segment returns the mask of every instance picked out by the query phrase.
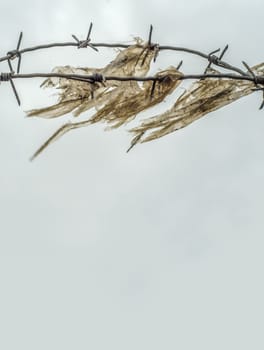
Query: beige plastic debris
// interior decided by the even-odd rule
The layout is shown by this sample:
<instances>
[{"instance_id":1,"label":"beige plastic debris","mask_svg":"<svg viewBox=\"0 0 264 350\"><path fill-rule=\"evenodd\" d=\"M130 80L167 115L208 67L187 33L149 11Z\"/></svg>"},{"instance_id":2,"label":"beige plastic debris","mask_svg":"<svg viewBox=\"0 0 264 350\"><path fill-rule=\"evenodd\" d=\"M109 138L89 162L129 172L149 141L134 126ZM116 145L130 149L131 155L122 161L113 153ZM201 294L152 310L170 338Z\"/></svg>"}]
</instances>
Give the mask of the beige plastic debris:
<instances>
[{"instance_id":1,"label":"beige plastic debris","mask_svg":"<svg viewBox=\"0 0 264 350\"><path fill-rule=\"evenodd\" d=\"M82 127L99 122L105 122L116 128L132 119L139 113L163 101L181 82L177 79L183 74L173 67L169 68L156 74L157 80L154 87L152 81L145 81L142 85L135 81L121 81L107 80L103 84L98 82L90 83L62 78L50 78L45 80L42 85L44 87L55 87L61 90L58 103L52 106L45 108L32 110L26 113L29 116L34 116L48 118L54 118L65 114L71 112L76 116L94 107L96 108L96 112L90 119L78 122L68 123L59 128L35 153L32 158L36 157L40 153L51 143L70 130ZM72 74L83 74L90 75L94 73L99 73L105 76L113 75L120 76L133 76L144 77L149 70L151 62L155 56L155 50L152 50L147 47L143 48L136 46L142 42L138 39L137 44L126 49L118 53L117 57L108 65L104 69L82 68L75 68L68 66L55 68L53 72Z\"/></svg>"},{"instance_id":2,"label":"beige plastic debris","mask_svg":"<svg viewBox=\"0 0 264 350\"><path fill-rule=\"evenodd\" d=\"M60 90L59 101L57 104L47 107L38 109L34 109L27 112L27 116L32 117L34 116L46 118L55 118L71 112L76 116L94 107L99 108L107 102L111 101L114 103L117 97L128 88L136 86L130 82L110 81L103 82L104 84L96 82L91 84L86 82L62 78L53 77L45 80L41 85L43 87L52 87ZM151 62L155 55L155 50L143 49L137 45L142 44L142 40L138 38L136 44L129 47L119 52L117 56L112 62L102 69L94 68L76 68L69 66L59 67L53 68L54 73L74 74L91 75L98 72L104 76L108 75L125 76L137 76L142 77L146 75L149 70Z\"/></svg>"},{"instance_id":3,"label":"beige plastic debris","mask_svg":"<svg viewBox=\"0 0 264 350\"><path fill-rule=\"evenodd\" d=\"M56 88L60 90L58 103L49 107L28 111L26 115L47 118L55 118L71 112L76 116L95 107L95 113L88 119L83 121L66 123L55 132L35 153L32 158L36 157L49 145L68 131L95 123L102 122L108 123L110 128L116 128L130 121L139 113L161 102L178 87L181 82L182 74L174 66L156 74L157 82L147 81L140 83L133 81L120 81L110 80L92 83L62 78L50 78L45 80L41 86ZM168 111L145 120L137 127L129 131L134 135L129 150L138 143L147 142L171 133L188 125L209 113L253 92L255 84L249 81L221 78L206 78L195 82L180 96ZM135 44L119 52L114 60L104 68L76 68L68 66L57 67L52 71L59 73L90 75L97 73L103 76L132 76L145 77L156 54L155 49L150 49L146 43L143 48L137 46L142 44L142 40L138 38ZM251 68L253 72L260 75L264 75L264 62ZM207 73L218 74L217 70L211 69Z\"/></svg>"},{"instance_id":4,"label":"beige plastic debris","mask_svg":"<svg viewBox=\"0 0 264 350\"><path fill-rule=\"evenodd\" d=\"M254 83L245 80L225 79L221 78L211 79L207 78L194 82L187 91L182 94L175 102L171 109L163 113L147 119L141 123L141 125L130 130L134 135L130 148L136 144L153 140L182 128L197 120L207 114L235 101L236 100L253 92L255 87ZM255 74L264 74L264 63L262 63L251 68ZM214 74L220 73L218 71L211 69L207 72Z\"/></svg>"}]
</instances>

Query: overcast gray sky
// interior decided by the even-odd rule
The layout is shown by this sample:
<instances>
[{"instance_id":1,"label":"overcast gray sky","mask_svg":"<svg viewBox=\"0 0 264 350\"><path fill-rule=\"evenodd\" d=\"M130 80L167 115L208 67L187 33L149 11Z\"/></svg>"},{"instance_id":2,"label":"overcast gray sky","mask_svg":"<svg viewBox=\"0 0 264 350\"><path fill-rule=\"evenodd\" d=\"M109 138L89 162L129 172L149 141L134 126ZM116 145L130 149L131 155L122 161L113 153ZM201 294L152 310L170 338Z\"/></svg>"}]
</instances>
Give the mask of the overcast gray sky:
<instances>
[{"instance_id":1,"label":"overcast gray sky","mask_svg":"<svg viewBox=\"0 0 264 350\"><path fill-rule=\"evenodd\" d=\"M23 104L18 107L9 85L3 82L0 87L1 104L0 153L1 160L0 237L0 348L4 350L68 350L72 349L115 350L177 349L186 350L256 350L264 348L263 328L264 324L263 239L264 112L258 110L261 100L261 91L217 111L178 132L151 143L138 146L129 155L125 152L130 142L127 127L109 133L100 125L73 131L54 144L33 163L28 160L39 145L59 126L72 118L68 116L54 120L26 119L24 111L54 102L53 91L39 89L40 79L15 81ZM224 58L239 67L244 59L250 66L264 61L262 52L263 32L262 28L264 4L259 0L243 1L233 0L137 1L105 0L89 1L16 1L1 1L1 36L0 57L15 47L21 29L24 33L22 45L26 47L49 42L71 40L71 33L84 38L91 20L94 24L93 41L131 41L136 35L147 38L150 23L154 25L153 40L165 44L184 46L209 52L228 43L231 47ZM62 48L36 52L22 56L22 73L38 71L49 72L55 65L66 65L102 67L116 55L112 49L102 49L97 53L87 49ZM201 73L207 62L186 54L163 52L151 70L156 71L184 59L184 72ZM174 101L172 96L159 108L166 108ZM1 63L1 72L7 71L7 63Z\"/></svg>"}]
</instances>

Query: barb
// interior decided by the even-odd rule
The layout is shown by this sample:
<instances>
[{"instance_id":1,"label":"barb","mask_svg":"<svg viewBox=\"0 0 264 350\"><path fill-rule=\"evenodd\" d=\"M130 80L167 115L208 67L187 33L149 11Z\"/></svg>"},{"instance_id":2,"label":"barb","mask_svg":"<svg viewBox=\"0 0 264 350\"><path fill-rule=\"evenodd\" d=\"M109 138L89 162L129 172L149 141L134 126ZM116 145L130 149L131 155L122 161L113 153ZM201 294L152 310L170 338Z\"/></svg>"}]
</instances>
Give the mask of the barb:
<instances>
[{"instance_id":1,"label":"barb","mask_svg":"<svg viewBox=\"0 0 264 350\"><path fill-rule=\"evenodd\" d=\"M156 85L157 80L154 80L152 84L152 85L150 96L151 101L152 100L154 93Z\"/></svg>"},{"instance_id":2,"label":"barb","mask_svg":"<svg viewBox=\"0 0 264 350\"><path fill-rule=\"evenodd\" d=\"M257 91L261 90L263 93L262 102L259 108L259 110L263 109L264 105L264 87L259 87L259 85L264 85L264 77L262 76L256 76L252 69L249 66L245 61L242 61L243 65L245 66L249 73L248 73L252 78L256 86L256 88L251 90Z\"/></svg>"},{"instance_id":3,"label":"barb","mask_svg":"<svg viewBox=\"0 0 264 350\"><path fill-rule=\"evenodd\" d=\"M219 60L222 60L223 57L229 47L228 43L223 50L219 57Z\"/></svg>"},{"instance_id":4,"label":"barb","mask_svg":"<svg viewBox=\"0 0 264 350\"><path fill-rule=\"evenodd\" d=\"M213 64L218 65L221 61L224 55L228 48L228 45L226 45L219 56L219 57L214 54L220 51L220 49L217 49L209 53L208 60L209 61L208 65L205 70L205 72L207 72L211 66Z\"/></svg>"},{"instance_id":5,"label":"barb","mask_svg":"<svg viewBox=\"0 0 264 350\"><path fill-rule=\"evenodd\" d=\"M16 58L17 57L18 57L17 72L18 74L20 70L21 60L21 55L19 52L20 45L22 40L23 33L21 31L20 34L18 41L16 50L15 50L8 52L9 57L8 59L8 63L10 71L10 73L1 73L0 81L10 81L11 87L13 91L16 98L17 102L20 107L21 103L21 102L17 91L13 81L12 78L14 75L14 71L11 62L11 60Z\"/></svg>"},{"instance_id":6,"label":"barb","mask_svg":"<svg viewBox=\"0 0 264 350\"><path fill-rule=\"evenodd\" d=\"M152 50L156 51L155 52L153 60L155 63L158 56L160 48L159 44L153 44L152 42L152 38L153 26L151 23L150 28L148 40L148 45L147 43L148 49ZM147 54L146 55L147 57ZM143 61L144 63L144 60Z\"/></svg>"},{"instance_id":7,"label":"barb","mask_svg":"<svg viewBox=\"0 0 264 350\"><path fill-rule=\"evenodd\" d=\"M5 82L10 81L11 86L14 93L19 106L21 105L20 99L16 89L13 81L12 78L14 75L14 73L12 72L8 73L1 73L0 76L0 82Z\"/></svg>"},{"instance_id":8,"label":"barb","mask_svg":"<svg viewBox=\"0 0 264 350\"><path fill-rule=\"evenodd\" d=\"M141 53L138 56L138 60L137 58L136 65L137 65L143 55L143 57L141 61L141 66L143 67L149 54L150 49L151 50L155 50L156 45L152 44L151 39L152 39L152 35L153 27L154 26L150 25L150 29L148 39L147 44L143 46ZM155 62L158 52L155 52L154 59L153 57L154 62Z\"/></svg>"},{"instance_id":9,"label":"barb","mask_svg":"<svg viewBox=\"0 0 264 350\"><path fill-rule=\"evenodd\" d=\"M216 53L220 51L220 48L217 49L209 53L208 58L209 63L208 64L204 72L205 74L208 71L212 64L213 63L217 63L219 59L218 57L214 55Z\"/></svg>"},{"instance_id":10,"label":"barb","mask_svg":"<svg viewBox=\"0 0 264 350\"><path fill-rule=\"evenodd\" d=\"M19 73L21 64L21 52L19 51L23 35L23 32L20 32L20 33L16 49L11 51L7 52L7 57L9 67L11 72L14 71L12 66L11 61L12 60L16 58L18 58L17 69L17 73Z\"/></svg>"},{"instance_id":11,"label":"barb","mask_svg":"<svg viewBox=\"0 0 264 350\"><path fill-rule=\"evenodd\" d=\"M249 72L248 75L251 76L253 80L257 86L260 85L264 85L264 76L258 75L256 75L245 61L242 61L243 65L247 68L248 72ZM263 89L263 87L260 88Z\"/></svg>"},{"instance_id":12,"label":"barb","mask_svg":"<svg viewBox=\"0 0 264 350\"><path fill-rule=\"evenodd\" d=\"M150 100L152 100L154 95L155 90L157 81L162 82L160 81L164 81L164 80L169 77L167 76L166 75L161 78L153 77L154 78L155 78L152 83L152 85L150 95ZM176 69L178 72L183 63L182 59L177 66Z\"/></svg>"},{"instance_id":13,"label":"barb","mask_svg":"<svg viewBox=\"0 0 264 350\"><path fill-rule=\"evenodd\" d=\"M183 60L181 60L177 66L176 69L179 70L183 63Z\"/></svg>"},{"instance_id":14,"label":"barb","mask_svg":"<svg viewBox=\"0 0 264 350\"><path fill-rule=\"evenodd\" d=\"M78 45L77 47L78 49L83 48L85 48L89 47L98 52L98 49L93 45L89 42L91 41L90 36L93 25L93 24L91 21L87 36L85 40L79 40L73 33L72 36L76 41Z\"/></svg>"}]
</instances>

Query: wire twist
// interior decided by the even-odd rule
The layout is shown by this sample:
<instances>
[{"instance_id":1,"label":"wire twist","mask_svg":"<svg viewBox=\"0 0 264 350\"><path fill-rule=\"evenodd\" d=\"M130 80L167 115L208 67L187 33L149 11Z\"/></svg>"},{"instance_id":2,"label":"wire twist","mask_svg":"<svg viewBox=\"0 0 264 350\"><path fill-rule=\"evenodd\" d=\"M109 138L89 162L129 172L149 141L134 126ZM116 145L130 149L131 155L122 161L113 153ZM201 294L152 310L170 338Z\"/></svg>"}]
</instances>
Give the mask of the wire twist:
<instances>
[{"instance_id":1,"label":"wire twist","mask_svg":"<svg viewBox=\"0 0 264 350\"><path fill-rule=\"evenodd\" d=\"M76 40L78 44L77 48L79 49L81 48L85 48L89 47L98 52L98 49L94 46L91 43L91 37L90 39L91 32L93 25L93 24L91 21L87 36L85 40L79 40L76 35L73 34L72 37Z\"/></svg>"},{"instance_id":2,"label":"wire twist","mask_svg":"<svg viewBox=\"0 0 264 350\"><path fill-rule=\"evenodd\" d=\"M11 72L7 72L9 73L1 73L0 76L0 81L2 82L6 82L11 80L13 73Z\"/></svg>"}]
</instances>

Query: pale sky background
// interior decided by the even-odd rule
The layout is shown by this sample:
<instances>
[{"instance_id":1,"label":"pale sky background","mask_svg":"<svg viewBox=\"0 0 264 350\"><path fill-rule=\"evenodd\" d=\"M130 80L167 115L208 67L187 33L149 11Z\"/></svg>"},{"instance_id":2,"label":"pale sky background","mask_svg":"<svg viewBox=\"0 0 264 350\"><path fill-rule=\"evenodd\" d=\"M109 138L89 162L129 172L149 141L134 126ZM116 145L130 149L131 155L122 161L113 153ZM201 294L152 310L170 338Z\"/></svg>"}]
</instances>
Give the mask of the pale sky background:
<instances>
[{"instance_id":1,"label":"pale sky background","mask_svg":"<svg viewBox=\"0 0 264 350\"><path fill-rule=\"evenodd\" d=\"M39 145L59 126L72 118L68 116L55 120L25 119L25 110L46 105L54 101L53 91L39 89L41 79L15 81L23 104L19 109L8 82L0 85L1 106L0 151L1 164L0 187L0 349L7 350L147 350L171 349L188 350L262 350L264 346L263 218L264 134L264 111L259 111L261 92L256 93L218 111L182 130L154 142L138 146L127 155L126 150L130 141L128 126L114 132L104 132L104 124L73 131L54 144L33 163L28 160ZM153 40L163 44L184 46L209 52L228 43L230 48L224 59L240 67L242 59L252 66L263 61L263 0L241 1L237 0L133 1L110 0L84 1L5 1L0 2L1 22L0 56L15 48L20 30L24 32L22 47L59 41L71 41L73 33L82 38L86 36L90 21L94 22L93 41L126 42L137 36L147 38L150 23L154 25ZM20 72L48 72L56 65L94 66L100 67L108 63L116 54L112 49L101 49L98 54L88 49L62 48L24 54ZM207 64L202 59L181 53L162 52L152 68L152 72L184 60L183 71L200 73ZM167 108L173 101L173 97L155 111ZM7 72L7 63L1 63L1 72Z\"/></svg>"}]
</instances>

